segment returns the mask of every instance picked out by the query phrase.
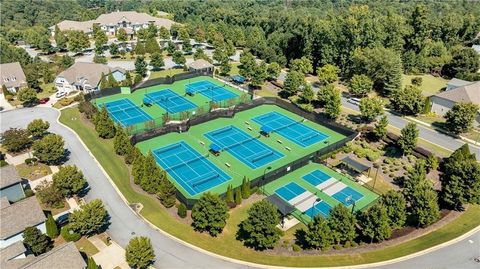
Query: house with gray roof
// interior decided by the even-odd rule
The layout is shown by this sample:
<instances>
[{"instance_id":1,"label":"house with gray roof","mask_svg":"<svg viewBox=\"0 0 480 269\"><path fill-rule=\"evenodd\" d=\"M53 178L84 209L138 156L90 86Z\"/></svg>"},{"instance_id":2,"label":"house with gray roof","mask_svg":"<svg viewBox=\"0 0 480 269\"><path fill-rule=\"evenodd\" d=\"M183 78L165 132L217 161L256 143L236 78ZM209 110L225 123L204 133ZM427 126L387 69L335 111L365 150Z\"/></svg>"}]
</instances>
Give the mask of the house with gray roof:
<instances>
[{"instance_id":1,"label":"house with gray roof","mask_svg":"<svg viewBox=\"0 0 480 269\"><path fill-rule=\"evenodd\" d=\"M446 114L456 103L471 103L476 104L480 106L480 81L476 82L470 82L459 80L455 81L455 85L463 85L461 86L452 86L450 83L450 89L437 94L430 97L431 104L432 104L430 111L442 116ZM480 121L480 114L477 114L477 126Z\"/></svg>"},{"instance_id":2,"label":"house with gray roof","mask_svg":"<svg viewBox=\"0 0 480 269\"><path fill-rule=\"evenodd\" d=\"M188 67L190 71L203 72L209 72L209 73L213 72L214 66L214 65L207 61L203 59L198 59L188 64Z\"/></svg>"},{"instance_id":3,"label":"house with gray roof","mask_svg":"<svg viewBox=\"0 0 480 269\"><path fill-rule=\"evenodd\" d=\"M121 81L125 79L126 75L126 71L121 68L111 68L104 64L81 62L76 62L70 67L59 74L54 81L56 89L59 91L68 93L75 90L84 91L85 93L100 90L100 83L102 78L102 74L106 76L111 73L117 81Z\"/></svg>"},{"instance_id":4,"label":"house with gray roof","mask_svg":"<svg viewBox=\"0 0 480 269\"><path fill-rule=\"evenodd\" d=\"M7 247L23 239L22 235L26 227L36 227L45 234L46 228L45 223L46 217L35 196L32 196L12 204L7 202L5 198L2 198L0 213L0 249Z\"/></svg>"},{"instance_id":5,"label":"house with gray roof","mask_svg":"<svg viewBox=\"0 0 480 269\"><path fill-rule=\"evenodd\" d=\"M0 198L6 198L10 202L15 202L26 197L22 186L22 180L17 172L16 168L12 165L8 165L0 168Z\"/></svg>"},{"instance_id":6,"label":"house with gray roof","mask_svg":"<svg viewBox=\"0 0 480 269\"><path fill-rule=\"evenodd\" d=\"M101 14L97 19L83 22L66 20L56 24L61 31L76 30L82 31L90 35L93 33L93 25L98 25L106 34L113 35L121 28L126 30L127 34L135 32L141 29L148 28L149 25L153 25L159 28L164 26L168 31L175 22L171 20L152 16L146 13L141 13L134 11L118 11L106 14ZM49 28L53 36L55 33L55 25Z\"/></svg>"},{"instance_id":7,"label":"house with gray roof","mask_svg":"<svg viewBox=\"0 0 480 269\"><path fill-rule=\"evenodd\" d=\"M19 62L14 62L12 63L8 63L0 64L0 76L1 80L0 82L0 86L5 86L9 92L16 93L20 89L24 88L28 86L24 72Z\"/></svg>"},{"instance_id":8,"label":"house with gray roof","mask_svg":"<svg viewBox=\"0 0 480 269\"><path fill-rule=\"evenodd\" d=\"M0 250L0 268L19 269L49 269L53 268L70 269L83 269L87 266L84 260L72 241L56 247L45 253L38 256L29 255L25 255L26 250L22 242L18 242L6 248Z\"/></svg>"}]
</instances>

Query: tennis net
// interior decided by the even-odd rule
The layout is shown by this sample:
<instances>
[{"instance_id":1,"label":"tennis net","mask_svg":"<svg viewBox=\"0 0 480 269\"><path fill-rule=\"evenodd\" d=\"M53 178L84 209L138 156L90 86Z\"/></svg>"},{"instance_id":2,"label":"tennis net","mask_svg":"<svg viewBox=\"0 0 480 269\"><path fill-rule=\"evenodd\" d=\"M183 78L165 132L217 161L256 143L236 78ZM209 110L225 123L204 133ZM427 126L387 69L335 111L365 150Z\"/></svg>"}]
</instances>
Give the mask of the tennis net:
<instances>
[{"instance_id":1,"label":"tennis net","mask_svg":"<svg viewBox=\"0 0 480 269\"><path fill-rule=\"evenodd\" d=\"M292 205L295 207L309 200L314 197L316 197L316 194L312 193L310 195L297 202L294 204Z\"/></svg>"},{"instance_id":2,"label":"tennis net","mask_svg":"<svg viewBox=\"0 0 480 269\"><path fill-rule=\"evenodd\" d=\"M251 160L252 163L254 163L269 156L273 155L273 151L269 150L265 150L265 151L259 153L255 155L254 156Z\"/></svg>"},{"instance_id":3,"label":"tennis net","mask_svg":"<svg viewBox=\"0 0 480 269\"><path fill-rule=\"evenodd\" d=\"M185 166L200 159L203 159L208 157L208 154L204 155L200 155L192 159L185 161L181 161L181 162L177 164L166 168L165 171L170 171L179 167L184 166Z\"/></svg>"},{"instance_id":4,"label":"tennis net","mask_svg":"<svg viewBox=\"0 0 480 269\"><path fill-rule=\"evenodd\" d=\"M116 109L108 108L108 112L112 114L117 114L115 113L123 112L127 113L129 111L133 111L137 109L136 107L127 107L129 108L120 109Z\"/></svg>"},{"instance_id":5,"label":"tennis net","mask_svg":"<svg viewBox=\"0 0 480 269\"><path fill-rule=\"evenodd\" d=\"M215 131L214 131L211 133L209 133L213 136L214 136L225 133L229 131L233 128L232 126L228 126L226 127L225 127L219 130Z\"/></svg>"},{"instance_id":6,"label":"tennis net","mask_svg":"<svg viewBox=\"0 0 480 269\"><path fill-rule=\"evenodd\" d=\"M281 126L272 130L275 132L279 132L278 131L291 127L291 126L299 124L303 122L304 121L303 119L301 120L292 122L288 124Z\"/></svg>"},{"instance_id":7,"label":"tennis net","mask_svg":"<svg viewBox=\"0 0 480 269\"><path fill-rule=\"evenodd\" d=\"M178 143L173 145L172 145L159 149L154 150L153 153L156 155L160 155L162 153L178 148L182 147L182 144Z\"/></svg>"},{"instance_id":8,"label":"tennis net","mask_svg":"<svg viewBox=\"0 0 480 269\"><path fill-rule=\"evenodd\" d=\"M220 177L220 174L216 173L217 172L212 172L212 174L207 176L207 177L193 184L192 183L192 187L196 187L200 185L202 185L208 182Z\"/></svg>"},{"instance_id":9,"label":"tennis net","mask_svg":"<svg viewBox=\"0 0 480 269\"><path fill-rule=\"evenodd\" d=\"M249 142L258 138L254 137L250 137L246 139L239 142L235 143L234 144L223 147L223 150L227 150L232 148Z\"/></svg>"}]
</instances>

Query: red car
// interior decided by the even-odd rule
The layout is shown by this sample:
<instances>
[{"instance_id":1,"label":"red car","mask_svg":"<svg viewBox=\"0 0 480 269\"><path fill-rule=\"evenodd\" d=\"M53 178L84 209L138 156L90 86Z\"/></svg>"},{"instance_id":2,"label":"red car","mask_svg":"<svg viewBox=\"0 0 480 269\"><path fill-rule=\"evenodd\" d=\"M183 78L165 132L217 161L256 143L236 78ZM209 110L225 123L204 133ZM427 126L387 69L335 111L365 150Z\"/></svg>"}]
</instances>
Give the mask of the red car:
<instances>
[{"instance_id":1,"label":"red car","mask_svg":"<svg viewBox=\"0 0 480 269\"><path fill-rule=\"evenodd\" d=\"M45 104L50 100L49 97L45 97L47 98L43 98L39 100L40 105L41 104Z\"/></svg>"}]
</instances>

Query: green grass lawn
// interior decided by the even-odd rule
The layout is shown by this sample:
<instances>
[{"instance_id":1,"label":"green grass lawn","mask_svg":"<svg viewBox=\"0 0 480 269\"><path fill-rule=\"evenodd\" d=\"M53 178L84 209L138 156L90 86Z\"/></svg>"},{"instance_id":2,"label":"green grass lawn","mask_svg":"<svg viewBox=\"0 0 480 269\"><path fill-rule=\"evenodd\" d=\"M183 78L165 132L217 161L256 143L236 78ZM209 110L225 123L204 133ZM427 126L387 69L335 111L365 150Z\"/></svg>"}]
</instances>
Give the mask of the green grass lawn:
<instances>
[{"instance_id":1,"label":"green grass lawn","mask_svg":"<svg viewBox=\"0 0 480 269\"><path fill-rule=\"evenodd\" d=\"M421 77L423 81L422 80L422 84L420 88L425 96L429 96L434 95L441 91L442 88L446 87L447 83L447 80L440 77L435 77L431 75L427 74L425 75L402 75L402 83L403 87L407 85L411 85L411 79L415 77Z\"/></svg>"},{"instance_id":2,"label":"green grass lawn","mask_svg":"<svg viewBox=\"0 0 480 269\"><path fill-rule=\"evenodd\" d=\"M233 125L253 137L259 135L260 125L251 120L253 118L272 111L276 111L296 121L302 120L299 116L274 105L262 105L236 114L234 118L221 118L198 125L192 126L188 132L180 133L174 132L138 143L137 146L145 155L149 150L154 150L177 142L184 141L201 154L207 154L209 146L212 142L204 136L204 134L229 125ZM267 165L253 169L227 152L222 152L217 158L211 154L207 159L228 174L232 179L209 190L216 193L224 193L230 183L234 188L240 186L245 174L251 180L262 175ZM307 147L303 147L276 133L272 133L268 138L262 136L259 141L285 156L268 164L273 170L281 167L295 160L313 153L329 144L321 142ZM325 140L332 144L344 138L344 136L316 123L307 121L302 123L330 137ZM179 190L188 198L190 196L180 185L176 185ZM230 168L226 166L226 163L230 164ZM192 198L199 198L199 194ZM172 182L177 183L172 177ZM278 140L282 141L281 145ZM248 126L245 122L249 122ZM248 129L249 126L252 130Z\"/></svg>"},{"instance_id":3,"label":"green grass lawn","mask_svg":"<svg viewBox=\"0 0 480 269\"><path fill-rule=\"evenodd\" d=\"M81 240L76 241L75 244L75 245L80 252L84 252L88 257L90 257L98 253L100 251L85 237L83 237L79 239Z\"/></svg>"},{"instance_id":4,"label":"green grass lawn","mask_svg":"<svg viewBox=\"0 0 480 269\"><path fill-rule=\"evenodd\" d=\"M231 63L231 69L229 73L228 73L230 76L239 74L239 69L240 63L238 62L233 62L235 63Z\"/></svg>"},{"instance_id":5,"label":"green grass lawn","mask_svg":"<svg viewBox=\"0 0 480 269\"><path fill-rule=\"evenodd\" d=\"M20 177L26 179L31 180L35 180L48 175L52 173L52 172L49 166L42 163L38 163L35 165L28 165L24 163L20 164L15 167Z\"/></svg>"},{"instance_id":6,"label":"green grass lawn","mask_svg":"<svg viewBox=\"0 0 480 269\"><path fill-rule=\"evenodd\" d=\"M149 79L153 79L161 77L171 76L186 72L181 68L170 68L172 69L168 69L157 71L152 71L150 75Z\"/></svg>"},{"instance_id":7,"label":"green grass lawn","mask_svg":"<svg viewBox=\"0 0 480 269\"><path fill-rule=\"evenodd\" d=\"M209 251L232 258L263 264L283 266L342 266L369 263L392 259L420 251L455 238L479 225L480 206L470 206L466 212L454 221L437 230L413 240L386 248L360 254L342 254L330 256L320 256L312 254L296 257L254 251L243 246L235 237L238 223L247 216L248 205L242 205L232 210L223 233L215 238L195 232L190 226L179 222L164 209L156 199L135 192L131 186L127 176L129 172L121 157L115 156L112 140L103 140L98 137L91 125L87 125L83 122L77 108L69 108L61 111L60 122L72 128L81 138L112 179L114 183L130 203L142 203L144 207L140 214L162 230L180 239Z\"/></svg>"}]
</instances>

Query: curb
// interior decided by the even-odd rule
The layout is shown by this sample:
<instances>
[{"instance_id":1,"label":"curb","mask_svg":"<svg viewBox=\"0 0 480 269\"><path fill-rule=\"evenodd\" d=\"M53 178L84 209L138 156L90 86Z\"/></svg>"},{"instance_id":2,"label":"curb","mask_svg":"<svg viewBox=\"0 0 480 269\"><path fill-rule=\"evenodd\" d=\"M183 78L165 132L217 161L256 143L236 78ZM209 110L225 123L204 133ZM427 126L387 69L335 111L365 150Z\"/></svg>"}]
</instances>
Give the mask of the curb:
<instances>
[{"instance_id":1,"label":"curb","mask_svg":"<svg viewBox=\"0 0 480 269\"><path fill-rule=\"evenodd\" d=\"M458 237L448 241L412 254L390 260L373 263L347 266L321 267L287 267L268 265L254 263L223 256L201 248L190 243L182 240L162 230L153 224L141 215L136 212L131 208L129 203L105 170L74 130L60 122L59 119L61 115L61 111L56 110L60 113L57 118L57 123L62 126L73 132L82 145L99 167L104 175L108 180L122 200L133 213L144 221L153 229L161 233L171 239L183 245L191 248L203 254L233 263L258 268L266 268L289 269L294 268L299 269L326 268L349 269L357 269L388 265L411 259L431 252L453 244L462 240L479 231L480 231L480 225Z\"/></svg>"}]
</instances>

